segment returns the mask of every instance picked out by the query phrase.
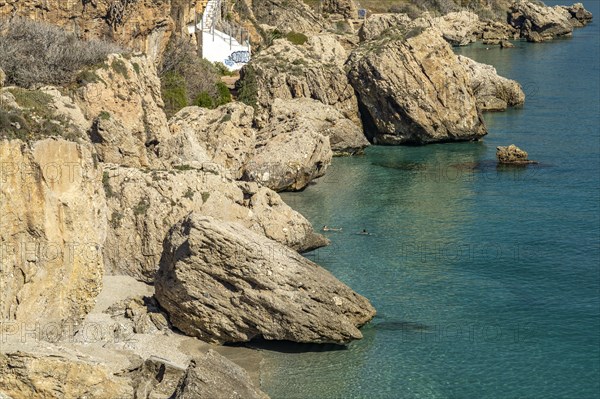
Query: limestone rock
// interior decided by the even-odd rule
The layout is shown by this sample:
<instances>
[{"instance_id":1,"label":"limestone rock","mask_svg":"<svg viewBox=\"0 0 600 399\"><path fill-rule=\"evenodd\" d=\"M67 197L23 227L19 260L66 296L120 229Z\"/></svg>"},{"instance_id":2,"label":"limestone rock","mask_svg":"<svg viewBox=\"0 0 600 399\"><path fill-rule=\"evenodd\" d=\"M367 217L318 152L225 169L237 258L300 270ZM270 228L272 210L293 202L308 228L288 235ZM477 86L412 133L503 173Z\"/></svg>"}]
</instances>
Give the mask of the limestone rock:
<instances>
[{"instance_id":1,"label":"limestone rock","mask_svg":"<svg viewBox=\"0 0 600 399\"><path fill-rule=\"evenodd\" d=\"M373 142L381 144L424 144L436 142L477 140L486 134L486 129L477 108L476 99L470 86L470 79L449 45L441 37L440 32L432 28L422 32L416 31L409 32L404 38L382 38L376 41L366 42L354 51L348 62L349 78L357 92L364 111L361 115L370 122L366 129Z\"/></svg>"},{"instance_id":2,"label":"limestone rock","mask_svg":"<svg viewBox=\"0 0 600 399\"><path fill-rule=\"evenodd\" d=\"M0 67L0 87L1 89L4 85L6 80L6 75L4 71Z\"/></svg>"},{"instance_id":3,"label":"limestone rock","mask_svg":"<svg viewBox=\"0 0 600 399\"><path fill-rule=\"evenodd\" d=\"M332 106L326 105L318 101L306 98L298 98L300 99L288 100L275 99L270 110L271 120L277 123L293 120L298 120L310 125L313 132L329 137L330 145L333 152L339 155L360 153L369 143L361 129Z\"/></svg>"},{"instance_id":4,"label":"limestone rock","mask_svg":"<svg viewBox=\"0 0 600 399\"><path fill-rule=\"evenodd\" d=\"M349 83L344 70L335 55L325 62L320 58L325 55L316 52L322 47L311 42L317 51L313 51L309 46L296 46L283 39L278 39L274 44L257 55L242 70L242 81L255 80L257 111L255 117L258 127L264 127L269 121L268 109L275 99L312 98L334 107L346 117L360 126L361 122L359 117L357 100L354 90ZM339 54L344 50L338 42L338 49L327 54Z\"/></svg>"},{"instance_id":5,"label":"limestone rock","mask_svg":"<svg viewBox=\"0 0 600 399\"><path fill-rule=\"evenodd\" d=\"M33 324L43 321L44 325L52 324L60 328L65 325L78 323L93 306L95 298L100 289L104 269L102 251L107 232L105 195L101 183L101 172L93 160L89 146L61 140L47 139L33 143L31 147L18 140L0 142L0 163L2 167L2 181L0 185L0 252L0 319Z\"/></svg>"},{"instance_id":6,"label":"limestone rock","mask_svg":"<svg viewBox=\"0 0 600 399\"><path fill-rule=\"evenodd\" d=\"M237 398L250 399L268 399L268 396L254 385L250 379L246 371L217 353L210 349L207 353L193 360L180 383L174 395L174 399L195 399L200 398L223 399Z\"/></svg>"},{"instance_id":7,"label":"limestone rock","mask_svg":"<svg viewBox=\"0 0 600 399\"><path fill-rule=\"evenodd\" d=\"M440 17L433 19L432 25L438 28L442 33L443 38L453 46L463 46L476 41L477 37L477 33L480 23L478 15L467 11L462 11L458 12L452 12Z\"/></svg>"},{"instance_id":8,"label":"limestone rock","mask_svg":"<svg viewBox=\"0 0 600 399\"><path fill-rule=\"evenodd\" d=\"M459 55L458 60L465 68L470 77L471 87L477 99L477 103L480 109L486 111L504 111L508 107L523 105L525 101L525 94L521 86L518 82L503 77L498 75L496 70L493 66L479 63L467 57Z\"/></svg>"},{"instance_id":9,"label":"limestone rock","mask_svg":"<svg viewBox=\"0 0 600 399\"><path fill-rule=\"evenodd\" d=\"M109 273L131 275L142 281L152 282L161 257L163 240L169 229L191 211L231 221L237 221L252 230L265 235L299 251L313 249L327 244L327 240L320 235L316 234L307 220L284 203L277 194L266 188L259 189L256 183L235 183L216 163L203 164L199 169L187 166L169 171L160 170L148 171L132 168L113 167L106 169L103 178L109 210L109 231L104 249L106 268Z\"/></svg>"},{"instance_id":10,"label":"limestone rock","mask_svg":"<svg viewBox=\"0 0 600 399\"><path fill-rule=\"evenodd\" d=\"M133 398L133 391L126 378L113 376L103 365L90 363L62 355L56 354L49 356L16 351L12 353L4 354L0 353L0 390L14 399L41 399L52 398L75 399L88 397L100 399Z\"/></svg>"},{"instance_id":11,"label":"limestone rock","mask_svg":"<svg viewBox=\"0 0 600 399\"><path fill-rule=\"evenodd\" d=\"M535 161L528 160L528 153L522 150L513 144L505 147L501 146L497 147L497 151L496 154L499 164L509 164L520 165L536 163Z\"/></svg>"},{"instance_id":12,"label":"limestone rock","mask_svg":"<svg viewBox=\"0 0 600 399\"><path fill-rule=\"evenodd\" d=\"M305 188L313 179L323 176L332 159L332 152L328 138L313 131L312 125L296 120L289 120L284 123L274 121L260 132L257 145L251 160L245 167L244 180L255 181L275 191L282 191L286 190L295 191Z\"/></svg>"},{"instance_id":13,"label":"limestone rock","mask_svg":"<svg viewBox=\"0 0 600 399\"><path fill-rule=\"evenodd\" d=\"M230 103L213 110L197 107L187 107L181 110L169 120L169 125L172 137L159 145L160 157L175 165L190 164L217 163L225 168L236 178L241 178L245 166L252 154L256 140L256 131L252 128L254 111L252 107L239 103Z\"/></svg>"},{"instance_id":14,"label":"limestone rock","mask_svg":"<svg viewBox=\"0 0 600 399\"><path fill-rule=\"evenodd\" d=\"M308 34L313 34L323 31L325 27L323 19L302 1L274 0L254 0L251 2L253 13L257 21L261 24L266 24L274 27L278 30L285 33L292 32L298 32Z\"/></svg>"},{"instance_id":15,"label":"limestone rock","mask_svg":"<svg viewBox=\"0 0 600 399\"><path fill-rule=\"evenodd\" d=\"M550 7L543 5L533 3L526 0L517 0L510 8L508 15L508 23L521 31L521 36L532 42L538 42L551 39L557 37L572 34L573 28L568 18L560 7Z\"/></svg>"},{"instance_id":16,"label":"limestone rock","mask_svg":"<svg viewBox=\"0 0 600 399\"><path fill-rule=\"evenodd\" d=\"M41 7L39 0L5 0L0 3L0 17L14 16L28 18L46 22L76 32L84 38L102 38L109 37L128 48L146 53L152 60L157 61L164 50L172 34L176 32L182 32L189 21L193 19L194 5L189 2L159 1L143 0L124 2L125 7L110 9L114 2L104 1L79 1L66 3L61 0L46 0Z\"/></svg>"},{"instance_id":17,"label":"limestone rock","mask_svg":"<svg viewBox=\"0 0 600 399\"><path fill-rule=\"evenodd\" d=\"M570 6L560 6L569 13L568 18L569 16L571 24L575 27L581 27L586 25L592 21L593 17L592 13L585 9L582 3L575 3Z\"/></svg>"},{"instance_id":18,"label":"limestone rock","mask_svg":"<svg viewBox=\"0 0 600 399\"><path fill-rule=\"evenodd\" d=\"M129 58L115 54L110 56L102 66L91 72L96 78L88 82L76 92L76 101L87 119L95 122L96 128L92 133L92 140L99 148L100 153L107 156L106 162L116 162L125 166L137 167L141 166L148 167L152 162L150 149L170 136L166 117L162 109L163 105L160 89L160 82L154 65L144 56L133 56ZM113 159L120 151L124 154L121 159ZM136 160L135 154L140 154L140 158Z\"/></svg>"},{"instance_id":19,"label":"limestone rock","mask_svg":"<svg viewBox=\"0 0 600 399\"><path fill-rule=\"evenodd\" d=\"M392 14L373 14L369 16L366 21L359 30L358 34L361 41L371 40L375 39L390 29L399 29L397 28L405 29L411 26L412 20L408 15L400 13L394 13Z\"/></svg>"},{"instance_id":20,"label":"limestone rock","mask_svg":"<svg viewBox=\"0 0 600 399\"><path fill-rule=\"evenodd\" d=\"M357 15L358 9L356 2L353 0L324 0L321 6L323 12L331 14L338 14L342 16L347 19L355 19L359 16Z\"/></svg>"},{"instance_id":21,"label":"limestone rock","mask_svg":"<svg viewBox=\"0 0 600 399\"><path fill-rule=\"evenodd\" d=\"M169 315L171 323L185 333L210 342L245 342L255 338L304 342L343 344L363 337L358 328L369 321L376 314L368 300L354 292L325 270L282 245L246 229L238 224L225 222L192 213L172 229L165 241L164 251L155 285L157 299Z\"/></svg>"}]
</instances>

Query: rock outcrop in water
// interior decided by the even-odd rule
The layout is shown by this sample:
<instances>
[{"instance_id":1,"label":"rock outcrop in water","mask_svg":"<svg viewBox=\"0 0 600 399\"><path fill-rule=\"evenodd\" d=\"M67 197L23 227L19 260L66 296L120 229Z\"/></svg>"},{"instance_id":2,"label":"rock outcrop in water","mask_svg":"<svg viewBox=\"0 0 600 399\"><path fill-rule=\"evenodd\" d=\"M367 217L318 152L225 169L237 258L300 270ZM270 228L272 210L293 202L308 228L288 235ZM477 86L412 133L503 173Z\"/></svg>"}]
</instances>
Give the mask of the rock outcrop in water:
<instances>
[{"instance_id":1,"label":"rock outcrop in water","mask_svg":"<svg viewBox=\"0 0 600 399\"><path fill-rule=\"evenodd\" d=\"M171 323L185 333L210 342L245 342L257 338L306 342L343 344L363 337L357 327L367 323L376 313L368 301L334 278L330 273L282 245L245 229L240 225L192 214L173 228L165 241L165 247L156 281L156 296L162 307L168 312Z\"/></svg>"},{"instance_id":2,"label":"rock outcrop in water","mask_svg":"<svg viewBox=\"0 0 600 399\"><path fill-rule=\"evenodd\" d=\"M533 164L537 162L528 160L528 153L522 150L513 144L504 147L502 146L497 147L496 155L498 160L498 163L504 165L520 165Z\"/></svg>"},{"instance_id":3,"label":"rock outcrop in water","mask_svg":"<svg viewBox=\"0 0 600 399\"><path fill-rule=\"evenodd\" d=\"M561 7L548 7L544 5L532 3L526 0L518 0L511 7L508 14L508 23L514 27L520 30L521 36L532 42L539 42L561 36L569 35L573 32L573 27L564 11Z\"/></svg>"},{"instance_id":4,"label":"rock outcrop in water","mask_svg":"<svg viewBox=\"0 0 600 399\"><path fill-rule=\"evenodd\" d=\"M503 111L510 107L523 105L525 101L525 94L521 86L518 82L502 77L498 75L496 69L492 66L476 62L470 58L459 55L458 60L465 68L470 78L471 87L476 98L479 109L486 111Z\"/></svg>"},{"instance_id":5,"label":"rock outcrop in water","mask_svg":"<svg viewBox=\"0 0 600 399\"><path fill-rule=\"evenodd\" d=\"M355 50L348 61L349 78L358 95L363 108L363 118L369 120L373 130L370 134L374 143L383 144L424 144L436 142L477 140L487 133L477 106L477 102L470 85L470 78L449 45L434 28L423 31L410 31L402 37L382 35L378 40L366 42Z\"/></svg>"}]
</instances>

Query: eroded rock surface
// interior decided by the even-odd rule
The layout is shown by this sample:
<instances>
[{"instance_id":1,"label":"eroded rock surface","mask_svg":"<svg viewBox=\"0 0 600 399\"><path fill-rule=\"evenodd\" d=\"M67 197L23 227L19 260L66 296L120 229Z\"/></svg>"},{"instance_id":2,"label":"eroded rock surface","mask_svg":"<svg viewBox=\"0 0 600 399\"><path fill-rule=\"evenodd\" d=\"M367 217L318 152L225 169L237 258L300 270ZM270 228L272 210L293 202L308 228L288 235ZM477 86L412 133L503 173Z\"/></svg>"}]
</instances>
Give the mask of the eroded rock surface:
<instances>
[{"instance_id":1,"label":"eroded rock surface","mask_svg":"<svg viewBox=\"0 0 600 399\"><path fill-rule=\"evenodd\" d=\"M174 399L195 399L200 398L223 399L237 398L250 399L268 399L268 396L258 388L254 386L245 370L215 352L211 350L206 353L194 359L188 368L174 395Z\"/></svg>"},{"instance_id":2,"label":"eroded rock surface","mask_svg":"<svg viewBox=\"0 0 600 399\"><path fill-rule=\"evenodd\" d=\"M302 251L326 245L327 240L315 232L310 224L304 217L287 206L275 192L251 182L234 182L217 164L211 163L198 168L186 167L169 171L114 167L106 170L103 179L108 201L109 232L104 249L107 270L112 273L122 273L152 283L163 249L162 245L166 234L171 227L192 211L230 221L236 221L256 232L267 236L298 251Z\"/></svg>"},{"instance_id":3,"label":"eroded rock surface","mask_svg":"<svg viewBox=\"0 0 600 399\"><path fill-rule=\"evenodd\" d=\"M505 164L521 165L537 163L528 159L528 153L513 144L507 146L498 146L496 154L499 164Z\"/></svg>"},{"instance_id":4,"label":"eroded rock surface","mask_svg":"<svg viewBox=\"0 0 600 399\"><path fill-rule=\"evenodd\" d=\"M255 338L301 342L334 343L342 344L363 337L358 328L374 317L375 311L366 298L355 293L325 270L282 245L246 229L238 224L219 221L213 218L191 214L173 228L165 241L165 248L156 281L156 296L161 306L166 310L173 325L188 334L210 342L245 342Z\"/></svg>"},{"instance_id":5,"label":"eroded rock surface","mask_svg":"<svg viewBox=\"0 0 600 399\"><path fill-rule=\"evenodd\" d=\"M568 14L560 7L550 7L543 5L530 2L526 0L517 0L511 7L508 13L508 23L521 31L521 36L532 42L539 42L557 37L572 34L573 27L569 20Z\"/></svg>"},{"instance_id":6,"label":"eroded rock surface","mask_svg":"<svg viewBox=\"0 0 600 399\"><path fill-rule=\"evenodd\" d=\"M522 105L525 101L525 94L521 86L518 82L503 77L498 75L496 70L493 66L479 63L467 57L459 55L458 57L459 61L466 69L471 81L471 87L477 99L477 103L480 109L486 111L501 111L505 110L509 107Z\"/></svg>"},{"instance_id":7,"label":"eroded rock surface","mask_svg":"<svg viewBox=\"0 0 600 399\"><path fill-rule=\"evenodd\" d=\"M371 121L366 134L377 144L424 144L436 142L477 140L487 133L477 106L477 102L470 85L469 77L449 45L434 28L423 31L409 31L402 38L384 37L378 40L366 42L354 51L348 62L350 80L357 92L364 110L363 117Z\"/></svg>"},{"instance_id":8,"label":"eroded rock surface","mask_svg":"<svg viewBox=\"0 0 600 399\"><path fill-rule=\"evenodd\" d=\"M51 324L60 329L64 325L78 323L93 306L95 298L100 289L104 269L102 251L107 232L105 195L102 188L100 167L93 162L90 146L61 140L47 139L35 143L30 146L18 140L0 142L0 165L2 165L0 179L0 262L0 319L22 323L38 323Z\"/></svg>"}]
</instances>

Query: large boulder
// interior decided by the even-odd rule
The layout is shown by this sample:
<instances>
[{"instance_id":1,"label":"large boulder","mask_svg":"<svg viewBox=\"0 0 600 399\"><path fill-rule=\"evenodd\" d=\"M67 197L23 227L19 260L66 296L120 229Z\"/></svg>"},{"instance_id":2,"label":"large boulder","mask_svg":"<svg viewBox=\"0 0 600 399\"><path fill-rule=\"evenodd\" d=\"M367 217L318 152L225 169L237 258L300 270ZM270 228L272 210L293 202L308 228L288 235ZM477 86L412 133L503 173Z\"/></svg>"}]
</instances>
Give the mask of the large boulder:
<instances>
[{"instance_id":1,"label":"large boulder","mask_svg":"<svg viewBox=\"0 0 600 399\"><path fill-rule=\"evenodd\" d=\"M275 99L270 110L271 120L278 123L294 120L300 120L311 126L311 130L316 133L329 137L330 145L334 154L342 155L359 153L370 144L364 134L361 128L344 116L335 108L312 99L304 98L297 98L299 99L287 100Z\"/></svg>"},{"instance_id":2,"label":"large boulder","mask_svg":"<svg viewBox=\"0 0 600 399\"><path fill-rule=\"evenodd\" d=\"M528 159L528 153L515 145L512 144L508 146L499 146L496 153L497 159L499 164L504 165L524 165L538 163Z\"/></svg>"},{"instance_id":3,"label":"large boulder","mask_svg":"<svg viewBox=\"0 0 600 399\"><path fill-rule=\"evenodd\" d=\"M476 41L480 23L478 15L468 11L462 11L458 12L452 12L440 17L433 19L431 25L437 27L440 31L444 39L454 46L463 46Z\"/></svg>"},{"instance_id":4,"label":"large boulder","mask_svg":"<svg viewBox=\"0 0 600 399\"><path fill-rule=\"evenodd\" d=\"M567 15L561 7L549 7L542 4L533 3L527 0L517 0L510 8L508 14L508 23L521 31L521 36L532 42L539 42L557 37L572 34L573 28Z\"/></svg>"},{"instance_id":5,"label":"large boulder","mask_svg":"<svg viewBox=\"0 0 600 399\"><path fill-rule=\"evenodd\" d=\"M366 41L375 39L387 31L395 29L405 29L412 26L412 19L407 14L399 13L388 14L372 14L368 16L364 24L359 29L358 34L361 41Z\"/></svg>"},{"instance_id":6,"label":"large boulder","mask_svg":"<svg viewBox=\"0 0 600 399\"><path fill-rule=\"evenodd\" d=\"M493 66L479 63L467 57L459 55L458 57L459 61L465 68L470 78L471 86L476 97L479 108L484 111L503 111L510 107L523 105L525 101L525 94L521 86L518 82L503 77L498 75L496 70Z\"/></svg>"},{"instance_id":7,"label":"large boulder","mask_svg":"<svg viewBox=\"0 0 600 399\"><path fill-rule=\"evenodd\" d=\"M18 140L0 142L0 256L0 319L34 325L41 322L61 328L78 323L91 309L102 284L103 266L102 248L107 234L105 194L102 188L100 168L93 160L90 147L62 140L47 139L35 143L30 146Z\"/></svg>"},{"instance_id":8,"label":"large boulder","mask_svg":"<svg viewBox=\"0 0 600 399\"><path fill-rule=\"evenodd\" d=\"M486 134L486 129L477 107L476 99L470 86L470 79L449 44L443 40L438 30L428 29L423 31L417 29L405 33L403 37L382 35L380 39L365 43L355 50L348 61L349 79L356 90L363 108L362 116L368 121L367 133L376 144L424 144L437 142L477 140Z\"/></svg>"},{"instance_id":9,"label":"large boulder","mask_svg":"<svg viewBox=\"0 0 600 399\"><path fill-rule=\"evenodd\" d=\"M338 42L330 37L326 40L331 41L330 50L324 54L319 51L323 47L316 42L309 42L305 45L295 45L284 39L275 40L274 44L257 55L242 69L242 85L253 88L257 109L255 117L258 127L264 127L270 119L269 112L270 106L276 98L284 100L298 98L312 98L336 108L346 117L361 126L356 95L346 76L343 66L346 52Z\"/></svg>"},{"instance_id":10,"label":"large boulder","mask_svg":"<svg viewBox=\"0 0 600 399\"><path fill-rule=\"evenodd\" d=\"M120 164L124 166L139 167L150 167L154 158L152 150L156 145L170 136L166 117L164 113L159 81L154 64L144 56L133 56L128 58L122 55L115 54L109 56L102 66L85 72L81 87L75 92L76 100L87 120L94 121L90 139L97 149L100 161Z\"/></svg>"},{"instance_id":11,"label":"large boulder","mask_svg":"<svg viewBox=\"0 0 600 399\"><path fill-rule=\"evenodd\" d=\"M315 232L307 220L284 203L276 193L255 183L233 181L217 164L207 163L197 168L185 166L170 171L115 167L105 169L103 180L109 208L109 230L104 251L107 271L112 274L125 274L147 282L153 282L162 252L162 243L169 229L184 216L193 211L225 220L235 221L258 233L263 234L296 250L303 251L326 245L328 240Z\"/></svg>"},{"instance_id":12,"label":"large boulder","mask_svg":"<svg viewBox=\"0 0 600 399\"><path fill-rule=\"evenodd\" d=\"M247 372L211 349L206 353L196 358L192 361L174 394L173 399L196 399L200 398L221 399L241 398L246 399L268 399L268 396L253 384Z\"/></svg>"},{"instance_id":13,"label":"large boulder","mask_svg":"<svg viewBox=\"0 0 600 399\"><path fill-rule=\"evenodd\" d=\"M241 225L191 214L173 228L166 239L163 255L156 281L156 296L160 304L167 312L173 325L185 333L209 342L246 342L257 338L303 342L344 344L363 337L358 328L366 323L376 314L368 300L354 292L324 269L284 246L246 229Z\"/></svg>"},{"instance_id":14,"label":"large boulder","mask_svg":"<svg viewBox=\"0 0 600 399\"><path fill-rule=\"evenodd\" d=\"M260 132L255 151L250 161L245 167L244 179L257 182L275 191L297 191L303 189L313 180L324 175L332 159L332 153L328 137L314 132L313 126L300 120L290 120L284 123L274 121Z\"/></svg>"}]
</instances>

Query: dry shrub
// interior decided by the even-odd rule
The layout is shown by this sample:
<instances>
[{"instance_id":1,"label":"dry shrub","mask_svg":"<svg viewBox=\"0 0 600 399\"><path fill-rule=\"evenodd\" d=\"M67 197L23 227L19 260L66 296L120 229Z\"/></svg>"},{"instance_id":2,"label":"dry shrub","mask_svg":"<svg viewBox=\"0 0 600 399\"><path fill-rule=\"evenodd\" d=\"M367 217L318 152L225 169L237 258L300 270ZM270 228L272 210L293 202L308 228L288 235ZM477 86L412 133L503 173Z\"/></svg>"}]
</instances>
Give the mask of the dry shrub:
<instances>
[{"instance_id":1,"label":"dry shrub","mask_svg":"<svg viewBox=\"0 0 600 399\"><path fill-rule=\"evenodd\" d=\"M74 34L52 25L40 22L24 19L17 18L10 20L0 21L0 66L5 72L7 76L7 84L30 88L46 85L64 85L73 82L78 71L86 67L101 63L110 53L123 53L123 49L115 44L110 42L99 40L82 40Z\"/></svg>"}]
</instances>

